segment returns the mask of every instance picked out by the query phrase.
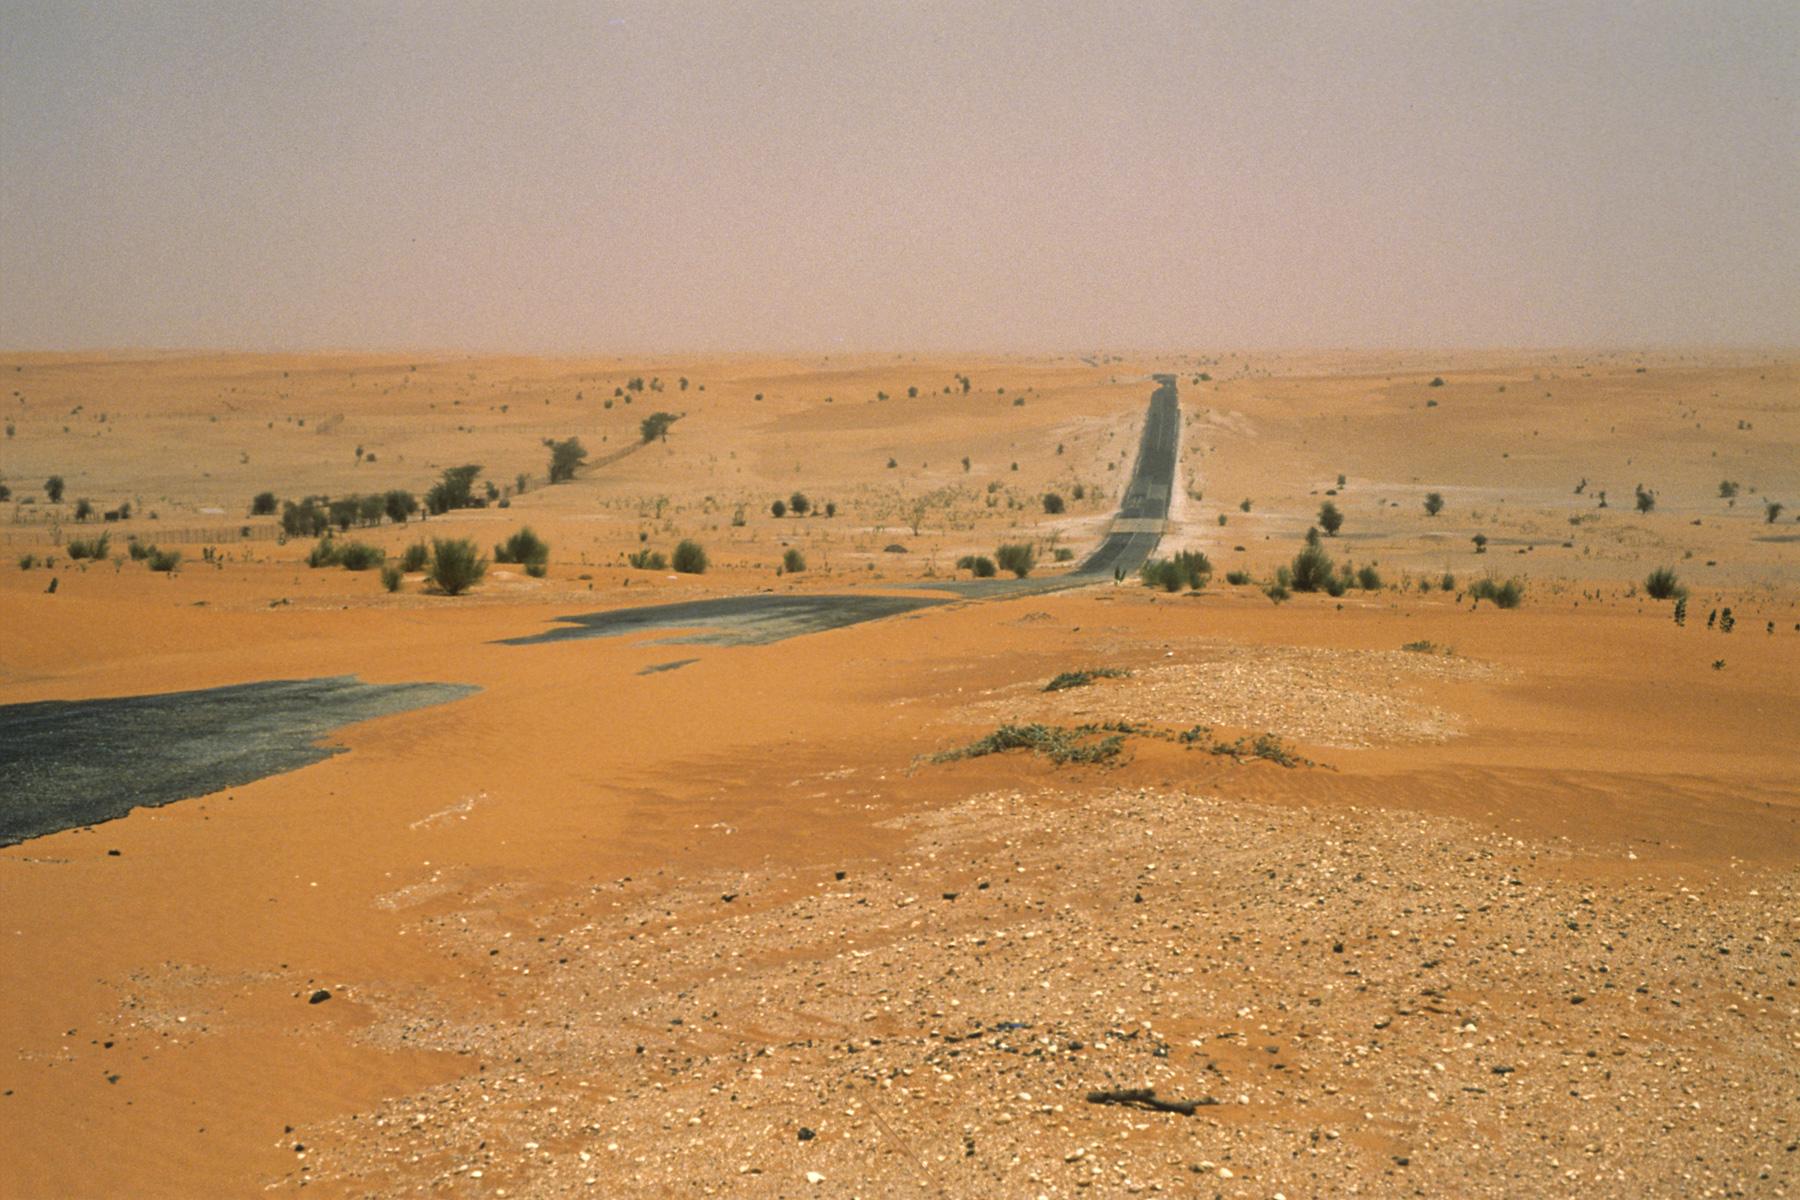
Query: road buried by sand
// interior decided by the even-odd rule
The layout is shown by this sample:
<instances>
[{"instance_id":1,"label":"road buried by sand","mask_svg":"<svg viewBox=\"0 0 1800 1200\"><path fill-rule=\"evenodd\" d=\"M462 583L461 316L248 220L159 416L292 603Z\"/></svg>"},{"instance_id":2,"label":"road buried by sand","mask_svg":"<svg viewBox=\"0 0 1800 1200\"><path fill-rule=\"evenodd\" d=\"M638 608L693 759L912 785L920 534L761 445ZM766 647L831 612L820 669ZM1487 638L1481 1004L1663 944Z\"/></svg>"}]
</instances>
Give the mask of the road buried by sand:
<instances>
[{"instance_id":1,"label":"road buried by sand","mask_svg":"<svg viewBox=\"0 0 1800 1200\"><path fill-rule=\"evenodd\" d=\"M321 679L268 681L185 692L77 701L48 701L0 706L0 846L122 817L138 806L153 807L211 793L310 765L342 751L318 740L344 725L455 700L479 689L450 683L371 684L341 676Z\"/></svg>"}]
</instances>

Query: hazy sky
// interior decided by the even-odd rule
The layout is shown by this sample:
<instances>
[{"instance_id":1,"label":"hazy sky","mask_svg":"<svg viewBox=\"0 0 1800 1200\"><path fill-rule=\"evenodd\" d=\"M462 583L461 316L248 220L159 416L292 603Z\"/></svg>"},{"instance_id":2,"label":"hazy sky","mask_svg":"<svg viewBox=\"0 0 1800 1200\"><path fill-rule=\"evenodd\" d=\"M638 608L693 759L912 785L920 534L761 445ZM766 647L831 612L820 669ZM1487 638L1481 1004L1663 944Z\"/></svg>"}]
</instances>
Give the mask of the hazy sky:
<instances>
[{"instance_id":1,"label":"hazy sky","mask_svg":"<svg viewBox=\"0 0 1800 1200\"><path fill-rule=\"evenodd\" d=\"M0 347L128 346L483 348L533 351L840 348L1086 349L1708 342L1800 344L1800 3L1700 3L750 3L92 3L0 1Z\"/></svg>"}]
</instances>

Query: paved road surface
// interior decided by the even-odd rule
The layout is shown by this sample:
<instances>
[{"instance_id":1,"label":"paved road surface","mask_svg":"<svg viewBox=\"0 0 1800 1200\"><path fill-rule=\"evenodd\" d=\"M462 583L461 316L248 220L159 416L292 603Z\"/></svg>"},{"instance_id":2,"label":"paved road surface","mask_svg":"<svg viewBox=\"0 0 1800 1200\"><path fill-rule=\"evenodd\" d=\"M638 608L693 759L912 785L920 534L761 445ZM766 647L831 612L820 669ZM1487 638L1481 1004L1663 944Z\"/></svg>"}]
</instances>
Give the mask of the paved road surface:
<instances>
[{"instance_id":1,"label":"paved road surface","mask_svg":"<svg viewBox=\"0 0 1800 1200\"><path fill-rule=\"evenodd\" d=\"M1132 574L1149 558L1159 544L1161 526L1169 514L1180 436L1180 409L1174 376L1159 376L1160 384L1151 400L1132 477L1122 498L1113 530L1097 550L1077 568L1075 575L1112 577L1118 568Z\"/></svg>"}]
</instances>

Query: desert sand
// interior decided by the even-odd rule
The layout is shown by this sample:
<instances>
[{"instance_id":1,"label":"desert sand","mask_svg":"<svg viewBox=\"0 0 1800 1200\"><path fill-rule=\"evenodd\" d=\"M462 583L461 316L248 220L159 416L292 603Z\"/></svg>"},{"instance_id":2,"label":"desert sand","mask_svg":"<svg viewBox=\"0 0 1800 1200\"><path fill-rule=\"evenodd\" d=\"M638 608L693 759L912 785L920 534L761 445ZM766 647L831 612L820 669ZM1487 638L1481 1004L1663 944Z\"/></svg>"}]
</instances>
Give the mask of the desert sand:
<instances>
[{"instance_id":1,"label":"desert sand","mask_svg":"<svg viewBox=\"0 0 1800 1200\"><path fill-rule=\"evenodd\" d=\"M1 355L0 704L103 698L318 676L475 685L468 698L343 728L338 754L294 772L0 848L0 1196L599 1195L836 1196L1795 1195L1800 1170L1800 360L1790 352L1598 351L920 358L909 356L529 360L454 355L266 357L141 353ZM1065 571L1107 531L1158 371L1180 378L1182 483L1163 545L1209 555L1209 585L1173 594L1126 581L950 603L770 644L670 643L668 632L516 646L572 614L765 592L916 595L1004 541L1038 545L1037 579ZM348 532L394 556L422 538L469 537L486 549L527 523L552 547L542 579L501 563L463 597L305 561L314 538L281 539L251 499L424 489L465 462L500 490L488 507ZM1331 499L1345 515L1329 554L1378 571L1380 586L1273 601L1263 591ZM1004 724L1127 725L1106 761L1059 763L1026 750L941 760ZM628 554L702 543L705 574L633 569ZM590 459L573 481L548 485L546 440L579 436ZM1643 583L1663 566L1688 590L1684 624ZM1089 1101L1090 1093L1148 1088L1191 1112ZM118 561L70 562L66 542L105 531ZM183 552L170 574L121 553L130 538ZM1523 584L1517 609L1471 600L1486 576ZM1060 672L1100 669L1088 686L1045 692ZM665 439L640 440L652 412L678 414ZM131 517L74 521L78 499ZM772 515L797 490L813 512ZM1266 733L1286 764L1248 751Z\"/></svg>"}]
</instances>

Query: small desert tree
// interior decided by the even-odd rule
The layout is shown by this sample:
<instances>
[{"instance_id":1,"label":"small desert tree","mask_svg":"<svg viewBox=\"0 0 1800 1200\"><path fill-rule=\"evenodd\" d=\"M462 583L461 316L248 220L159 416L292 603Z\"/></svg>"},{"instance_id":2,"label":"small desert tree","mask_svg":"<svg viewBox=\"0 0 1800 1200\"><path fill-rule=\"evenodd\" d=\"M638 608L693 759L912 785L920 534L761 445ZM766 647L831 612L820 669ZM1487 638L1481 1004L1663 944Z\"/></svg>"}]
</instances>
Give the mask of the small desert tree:
<instances>
[{"instance_id":1,"label":"small desert tree","mask_svg":"<svg viewBox=\"0 0 1800 1200\"><path fill-rule=\"evenodd\" d=\"M783 567L786 572L790 573L805 572L807 565L803 554L798 548L788 548L783 555Z\"/></svg>"},{"instance_id":2,"label":"small desert tree","mask_svg":"<svg viewBox=\"0 0 1800 1200\"><path fill-rule=\"evenodd\" d=\"M503 542L495 545L493 560L498 563L524 565L528 570L533 567L543 567L548 561L550 547L528 526L520 529Z\"/></svg>"},{"instance_id":3,"label":"small desert tree","mask_svg":"<svg viewBox=\"0 0 1800 1200\"><path fill-rule=\"evenodd\" d=\"M418 511L419 505L417 500L409 490L394 489L386 492L383 497L383 510L388 518L396 524L406 523L412 515Z\"/></svg>"},{"instance_id":4,"label":"small desert tree","mask_svg":"<svg viewBox=\"0 0 1800 1200\"><path fill-rule=\"evenodd\" d=\"M673 553L671 565L676 572L688 574L700 574L705 572L709 565L709 559L704 549L698 542L683 539L676 547Z\"/></svg>"},{"instance_id":5,"label":"small desert tree","mask_svg":"<svg viewBox=\"0 0 1800 1200\"><path fill-rule=\"evenodd\" d=\"M795 491L788 500L788 506L796 516L805 516L812 506L809 499L803 492Z\"/></svg>"},{"instance_id":6,"label":"small desert tree","mask_svg":"<svg viewBox=\"0 0 1800 1200\"><path fill-rule=\"evenodd\" d=\"M438 515L454 509L474 507L473 487L475 480L482 470L481 465L467 464L462 466L444 469L439 482L428 490L425 497L425 506L431 514Z\"/></svg>"},{"instance_id":7,"label":"small desert tree","mask_svg":"<svg viewBox=\"0 0 1800 1200\"><path fill-rule=\"evenodd\" d=\"M1673 567L1665 566L1653 570L1645 580L1645 591L1651 598L1660 600L1669 599L1686 593L1679 585L1677 574Z\"/></svg>"},{"instance_id":8,"label":"small desert tree","mask_svg":"<svg viewBox=\"0 0 1800 1200\"><path fill-rule=\"evenodd\" d=\"M1052 492L1046 494L1043 498L1043 508L1045 513L1049 515L1059 515L1065 512L1066 506L1064 498L1059 494Z\"/></svg>"},{"instance_id":9,"label":"small desert tree","mask_svg":"<svg viewBox=\"0 0 1800 1200\"><path fill-rule=\"evenodd\" d=\"M1330 558L1320 545L1308 544L1294 558L1289 569L1290 578L1288 582L1294 591L1307 592L1326 590L1333 577Z\"/></svg>"},{"instance_id":10,"label":"small desert tree","mask_svg":"<svg viewBox=\"0 0 1800 1200\"><path fill-rule=\"evenodd\" d=\"M52 475L46 480L45 487L46 494L52 503L60 503L64 495L65 485L63 478L59 475Z\"/></svg>"},{"instance_id":11,"label":"small desert tree","mask_svg":"<svg viewBox=\"0 0 1800 1200\"><path fill-rule=\"evenodd\" d=\"M1646 514L1653 510L1656 502L1654 492L1645 489L1642 484L1637 484L1635 491L1635 503L1637 511L1641 514Z\"/></svg>"},{"instance_id":12,"label":"small desert tree","mask_svg":"<svg viewBox=\"0 0 1800 1200\"><path fill-rule=\"evenodd\" d=\"M545 439L544 444L550 451L549 481L553 484L565 482L573 479L578 469L585 463L587 453L578 437L571 437L562 440Z\"/></svg>"},{"instance_id":13,"label":"small desert tree","mask_svg":"<svg viewBox=\"0 0 1800 1200\"><path fill-rule=\"evenodd\" d=\"M1424 508L1428 516L1435 517L1444 509L1444 499L1441 493L1431 491L1424 500Z\"/></svg>"},{"instance_id":14,"label":"small desert tree","mask_svg":"<svg viewBox=\"0 0 1800 1200\"><path fill-rule=\"evenodd\" d=\"M771 503L770 510L772 515L778 519L784 518L787 512L787 503L781 499L777 499Z\"/></svg>"},{"instance_id":15,"label":"small desert tree","mask_svg":"<svg viewBox=\"0 0 1800 1200\"><path fill-rule=\"evenodd\" d=\"M1776 522L1784 510L1784 504L1772 500L1765 502L1765 516L1767 524L1772 524Z\"/></svg>"},{"instance_id":16,"label":"small desert tree","mask_svg":"<svg viewBox=\"0 0 1800 1200\"><path fill-rule=\"evenodd\" d=\"M659 411L644 418L640 423L640 434L642 442L649 443L660 438L666 442L668 428L679 418L678 414Z\"/></svg>"},{"instance_id":17,"label":"small desert tree","mask_svg":"<svg viewBox=\"0 0 1800 1200\"><path fill-rule=\"evenodd\" d=\"M251 516L275 515L278 505L278 500L274 492L266 491L256 495L253 499L251 509Z\"/></svg>"},{"instance_id":18,"label":"small desert tree","mask_svg":"<svg viewBox=\"0 0 1800 1200\"><path fill-rule=\"evenodd\" d=\"M487 560L479 555L473 542L468 539L432 539L432 556L427 575L429 581L445 594L455 596L465 592L483 577L488 565Z\"/></svg>"},{"instance_id":19,"label":"small desert tree","mask_svg":"<svg viewBox=\"0 0 1800 1200\"><path fill-rule=\"evenodd\" d=\"M1336 536L1343 523L1343 514L1332 501L1328 500L1322 503L1319 512L1319 524L1328 536Z\"/></svg>"}]
</instances>

